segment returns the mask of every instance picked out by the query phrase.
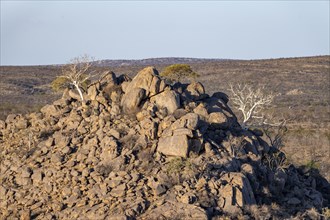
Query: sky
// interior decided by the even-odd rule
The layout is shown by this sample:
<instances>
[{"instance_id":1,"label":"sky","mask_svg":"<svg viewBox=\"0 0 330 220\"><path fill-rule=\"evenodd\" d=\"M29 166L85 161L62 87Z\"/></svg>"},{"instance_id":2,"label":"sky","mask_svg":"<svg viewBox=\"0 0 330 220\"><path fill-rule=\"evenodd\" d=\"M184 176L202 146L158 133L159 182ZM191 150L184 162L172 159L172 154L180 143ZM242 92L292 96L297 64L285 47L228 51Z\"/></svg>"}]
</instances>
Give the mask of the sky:
<instances>
[{"instance_id":1,"label":"sky","mask_svg":"<svg viewBox=\"0 0 330 220\"><path fill-rule=\"evenodd\" d=\"M330 55L329 36L329 15L330 1L299 1L295 0L289 1L8 1L1 0L1 34L0 43L1 49L0 65L38 65L67 63L72 58L86 53L98 60L105 59L140 59L160 57L184 57L207 58L242 59L260 59L325 55Z\"/></svg>"}]
</instances>

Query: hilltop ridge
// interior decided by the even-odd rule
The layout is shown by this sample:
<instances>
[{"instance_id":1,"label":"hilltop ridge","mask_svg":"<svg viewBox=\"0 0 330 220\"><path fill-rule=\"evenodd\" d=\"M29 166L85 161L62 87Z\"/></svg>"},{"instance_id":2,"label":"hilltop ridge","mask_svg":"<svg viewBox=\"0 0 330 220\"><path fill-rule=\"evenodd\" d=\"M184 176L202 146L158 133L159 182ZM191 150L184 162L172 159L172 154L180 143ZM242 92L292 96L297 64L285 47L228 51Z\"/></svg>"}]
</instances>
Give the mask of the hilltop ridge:
<instances>
[{"instance_id":1,"label":"hilltop ridge","mask_svg":"<svg viewBox=\"0 0 330 220\"><path fill-rule=\"evenodd\" d=\"M100 60L93 62L98 66L108 66L112 67L125 66L147 66L164 65L168 65L180 63L190 64L194 63L211 62L225 61L230 59L220 59L200 58L194 58L174 57L160 57L162 58L157 58L137 59L122 59L116 60L108 59Z\"/></svg>"}]
</instances>

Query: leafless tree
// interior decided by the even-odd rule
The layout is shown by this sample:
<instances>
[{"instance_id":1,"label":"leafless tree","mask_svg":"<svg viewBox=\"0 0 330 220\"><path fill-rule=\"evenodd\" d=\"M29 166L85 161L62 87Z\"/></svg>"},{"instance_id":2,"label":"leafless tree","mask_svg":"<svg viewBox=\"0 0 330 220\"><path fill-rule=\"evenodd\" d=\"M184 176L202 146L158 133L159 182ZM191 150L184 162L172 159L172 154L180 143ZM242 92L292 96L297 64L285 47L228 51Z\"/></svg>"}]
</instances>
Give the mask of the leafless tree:
<instances>
[{"instance_id":1,"label":"leafless tree","mask_svg":"<svg viewBox=\"0 0 330 220\"><path fill-rule=\"evenodd\" d=\"M231 84L229 90L231 93L231 97L230 99L237 109L242 113L243 117L243 121L242 126L246 128L248 127L247 123L253 119L257 119L263 123L270 123L265 116L265 109L270 106L273 100L276 95L272 93L267 93L265 87L261 87L254 89L251 85L243 84L239 84L235 85Z\"/></svg>"},{"instance_id":2,"label":"leafless tree","mask_svg":"<svg viewBox=\"0 0 330 220\"><path fill-rule=\"evenodd\" d=\"M286 126L286 121L284 120L280 121L282 122L278 122L278 124L274 125L265 124L262 128L263 131L268 140L269 144L273 147L279 150L281 150L284 145L284 137L286 134L288 130L288 129Z\"/></svg>"},{"instance_id":3,"label":"leafless tree","mask_svg":"<svg viewBox=\"0 0 330 220\"><path fill-rule=\"evenodd\" d=\"M62 75L58 77L67 79L70 84L73 85L79 94L81 101L84 101L83 93L82 92L82 88L83 84L87 82L90 78L93 73L95 72L91 70L91 69L93 58L87 55L81 55L83 56L76 57L71 60L69 64L63 66L62 71Z\"/></svg>"}]
</instances>

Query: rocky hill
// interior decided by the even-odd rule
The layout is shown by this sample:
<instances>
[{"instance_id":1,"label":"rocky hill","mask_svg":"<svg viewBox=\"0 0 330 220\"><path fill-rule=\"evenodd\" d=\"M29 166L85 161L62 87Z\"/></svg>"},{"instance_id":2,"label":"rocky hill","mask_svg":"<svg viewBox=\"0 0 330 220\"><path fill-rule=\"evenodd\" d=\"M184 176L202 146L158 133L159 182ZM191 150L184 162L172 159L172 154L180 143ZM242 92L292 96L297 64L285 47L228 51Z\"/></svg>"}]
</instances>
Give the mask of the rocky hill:
<instances>
[{"instance_id":1,"label":"rocky hill","mask_svg":"<svg viewBox=\"0 0 330 220\"><path fill-rule=\"evenodd\" d=\"M242 129L235 116L227 104L228 98L226 94L218 92L210 96L205 93L203 85L199 83L168 85L160 78L156 69L148 67L141 71L132 79L124 75L116 76L113 72L90 86L85 96L86 101L81 102L79 97L73 90L66 90L62 98L41 108L40 112L23 115L8 115L5 121L0 121L0 216L4 219L190 219L220 219L225 216L242 219L301 218L324 218L321 208L329 206L329 185L326 180L285 163L285 154L265 142L260 131Z\"/></svg>"}]
</instances>

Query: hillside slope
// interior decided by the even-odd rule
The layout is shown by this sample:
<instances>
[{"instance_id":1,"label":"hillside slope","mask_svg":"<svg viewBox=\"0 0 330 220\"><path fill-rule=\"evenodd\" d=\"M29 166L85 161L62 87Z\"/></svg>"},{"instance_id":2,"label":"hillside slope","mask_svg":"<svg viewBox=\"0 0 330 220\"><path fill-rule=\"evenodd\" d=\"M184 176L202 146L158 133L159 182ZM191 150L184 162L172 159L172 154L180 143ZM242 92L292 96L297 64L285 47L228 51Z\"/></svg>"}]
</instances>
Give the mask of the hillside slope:
<instances>
[{"instance_id":1,"label":"hillside slope","mask_svg":"<svg viewBox=\"0 0 330 220\"><path fill-rule=\"evenodd\" d=\"M288 120L288 131L284 149L290 161L297 165L307 165L318 169L330 181L330 107L329 103L330 97L330 56L314 57L290 58L263 60L248 60L244 61L234 60L201 60L197 63L190 63L194 71L202 75L198 79L205 87L206 92L211 94L217 91L228 93L228 87L229 83L247 82L256 87L264 84L271 91L282 94L275 99L274 112ZM20 67L10 66L0 66L0 119L5 119L9 113L26 113L38 110L44 105L58 99L61 94L53 93L48 85L61 71L60 66L24 66ZM118 74L126 74L132 77L143 67L136 65L114 67L110 66L98 67L100 71L110 69ZM187 60L180 60L173 58L165 58L161 59L146 59L160 71L171 62L182 62ZM240 120L239 111L235 113ZM164 59L169 63L163 65Z\"/></svg>"},{"instance_id":2,"label":"hillside slope","mask_svg":"<svg viewBox=\"0 0 330 220\"><path fill-rule=\"evenodd\" d=\"M292 165L285 162L285 155L278 149L266 143L261 137L260 131L246 130L241 128L235 115L227 104L229 98L223 93L206 94L203 85L199 83L167 85L165 81L160 78L156 69L149 67L142 70L132 79L110 73L100 81L89 86L84 102L80 101L78 94L71 90L66 90L62 98L42 107L40 111L25 115L8 115L5 121L0 121L0 214L6 218L38 219L219 219L227 216L231 218L293 218L321 218L322 209L329 206L330 185L324 178L296 168Z\"/></svg>"}]
</instances>

